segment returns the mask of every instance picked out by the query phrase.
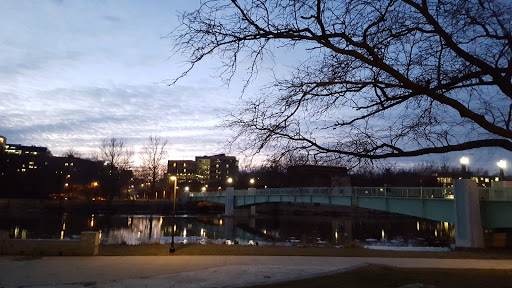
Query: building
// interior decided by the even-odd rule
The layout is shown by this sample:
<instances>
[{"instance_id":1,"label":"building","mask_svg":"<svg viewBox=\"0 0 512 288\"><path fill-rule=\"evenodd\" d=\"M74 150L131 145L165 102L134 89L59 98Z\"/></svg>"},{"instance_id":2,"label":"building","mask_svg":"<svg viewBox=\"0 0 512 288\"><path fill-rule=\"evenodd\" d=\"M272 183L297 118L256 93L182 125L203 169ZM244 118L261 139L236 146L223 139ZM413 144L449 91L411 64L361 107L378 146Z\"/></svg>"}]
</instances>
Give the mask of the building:
<instances>
[{"instance_id":1,"label":"building","mask_svg":"<svg viewBox=\"0 0 512 288\"><path fill-rule=\"evenodd\" d=\"M219 155L207 156L199 156L195 157L195 160L168 160L168 175L176 175L178 179L178 185L190 187L191 191L195 190L204 189L211 191L224 187L228 178L232 178L236 182L238 176L239 166L237 159L233 156L227 156L224 154L217 154Z\"/></svg>"},{"instance_id":2,"label":"building","mask_svg":"<svg viewBox=\"0 0 512 288\"><path fill-rule=\"evenodd\" d=\"M308 165L299 165L297 166L291 166L287 168L288 178L290 187L346 187L351 186L350 178L345 167L326 166Z\"/></svg>"},{"instance_id":3,"label":"building","mask_svg":"<svg viewBox=\"0 0 512 288\"><path fill-rule=\"evenodd\" d=\"M35 146L26 146L18 144L8 144L6 137L0 136L0 188L0 198L47 198L51 196L68 197L73 197L84 194L89 187L95 191L99 189L99 176L102 163L73 157L54 157L48 148Z\"/></svg>"},{"instance_id":4,"label":"building","mask_svg":"<svg viewBox=\"0 0 512 288\"><path fill-rule=\"evenodd\" d=\"M196 161L192 160L168 160L168 174L177 176L179 183L191 183L199 180L198 179L196 165Z\"/></svg>"},{"instance_id":5,"label":"building","mask_svg":"<svg viewBox=\"0 0 512 288\"><path fill-rule=\"evenodd\" d=\"M232 178L236 183L237 177L238 179L239 165L237 159L233 156L227 156L224 154L217 154L219 155L209 156L196 157L196 161L198 168L198 175L203 177L199 179L204 183L218 183L218 186L225 186L223 185L228 178Z\"/></svg>"}]
</instances>

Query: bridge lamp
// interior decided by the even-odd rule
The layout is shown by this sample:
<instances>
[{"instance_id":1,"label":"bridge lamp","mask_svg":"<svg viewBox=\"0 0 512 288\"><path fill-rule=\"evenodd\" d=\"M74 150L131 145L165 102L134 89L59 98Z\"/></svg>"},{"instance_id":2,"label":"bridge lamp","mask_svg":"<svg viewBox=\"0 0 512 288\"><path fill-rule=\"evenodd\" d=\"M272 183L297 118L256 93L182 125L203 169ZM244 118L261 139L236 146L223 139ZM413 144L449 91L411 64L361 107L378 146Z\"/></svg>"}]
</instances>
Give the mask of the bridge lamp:
<instances>
[{"instance_id":1,"label":"bridge lamp","mask_svg":"<svg viewBox=\"0 0 512 288\"><path fill-rule=\"evenodd\" d=\"M250 185L254 185L255 183L255 179L253 178L252 177L249 181Z\"/></svg>"},{"instance_id":2,"label":"bridge lamp","mask_svg":"<svg viewBox=\"0 0 512 288\"><path fill-rule=\"evenodd\" d=\"M202 192L206 192L206 187L202 187L201 190Z\"/></svg>"},{"instance_id":3,"label":"bridge lamp","mask_svg":"<svg viewBox=\"0 0 512 288\"><path fill-rule=\"evenodd\" d=\"M185 192L189 192L190 190L191 189L187 186L184 188Z\"/></svg>"},{"instance_id":4,"label":"bridge lamp","mask_svg":"<svg viewBox=\"0 0 512 288\"><path fill-rule=\"evenodd\" d=\"M233 182L233 180L230 176L227 180L228 187L229 186L231 186Z\"/></svg>"},{"instance_id":5,"label":"bridge lamp","mask_svg":"<svg viewBox=\"0 0 512 288\"><path fill-rule=\"evenodd\" d=\"M176 196L177 182L177 178L176 176L172 176L171 175L170 180L174 181L173 198L173 223L175 222L176 208ZM171 247L169 251L169 253L173 253L175 252L174 237L174 230L172 230L172 234Z\"/></svg>"},{"instance_id":6,"label":"bridge lamp","mask_svg":"<svg viewBox=\"0 0 512 288\"><path fill-rule=\"evenodd\" d=\"M504 160L499 160L501 161L497 162L497 165L500 169L500 176L499 176L501 180L504 180L504 170L507 166L507 162Z\"/></svg>"},{"instance_id":7,"label":"bridge lamp","mask_svg":"<svg viewBox=\"0 0 512 288\"><path fill-rule=\"evenodd\" d=\"M460 158L460 160L462 171L462 177L465 178L466 178L467 172L466 167L469 163L469 158L465 156L464 156Z\"/></svg>"}]
</instances>

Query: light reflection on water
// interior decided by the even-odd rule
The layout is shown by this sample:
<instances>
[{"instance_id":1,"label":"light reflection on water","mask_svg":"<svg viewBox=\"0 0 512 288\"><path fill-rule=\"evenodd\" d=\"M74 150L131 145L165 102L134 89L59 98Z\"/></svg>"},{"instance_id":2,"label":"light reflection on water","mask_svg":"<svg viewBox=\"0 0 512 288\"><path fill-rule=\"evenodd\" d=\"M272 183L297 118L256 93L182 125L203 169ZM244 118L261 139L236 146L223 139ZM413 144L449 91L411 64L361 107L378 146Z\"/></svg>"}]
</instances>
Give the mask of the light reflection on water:
<instances>
[{"instance_id":1,"label":"light reflection on water","mask_svg":"<svg viewBox=\"0 0 512 288\"><path fill-rule=\"evenodd\" d=\"M236 241L241 244L253 243L298 246L304 245L323 246L327 245L338 246L345 246L354 244L396 246L433 246L448 247L453 243L454 233L453 225L445 222L439 222L404 216L375 214L332 216L297 216L283 215L251 217L222 218L217 216L179 216L175 218L161 215L113 215L109 216L100 214L74 215L70 213L58 214L48 214L26 215L10 218L0 218L0 229L9 230L12 238L47 238L62 239L77 238L82 231L100 231L102 243L111 244L125 243L131 245L154 242L169 244L174 226L175 242L199 243L222 243L226 240Z\"/></svg>"}]
</instances>

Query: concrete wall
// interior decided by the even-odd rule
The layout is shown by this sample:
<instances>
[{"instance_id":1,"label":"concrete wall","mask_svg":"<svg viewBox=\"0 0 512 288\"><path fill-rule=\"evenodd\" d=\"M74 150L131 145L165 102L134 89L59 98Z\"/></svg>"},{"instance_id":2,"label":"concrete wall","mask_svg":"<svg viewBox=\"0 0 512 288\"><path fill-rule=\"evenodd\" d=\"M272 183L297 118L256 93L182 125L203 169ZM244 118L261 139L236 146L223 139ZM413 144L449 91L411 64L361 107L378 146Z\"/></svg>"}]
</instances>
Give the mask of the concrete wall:
<instances>
[{"instance_id":1,"label":"concrete wall","mask_svg":"<svg viewBox=\"0 0 512 288\"><path fill-rule=\"evenodd\" d=\"M93 256L98 255L99 243L99 233L89 231L81 233L81 240L76 240L38 239L9 239L9 235L8 232L0 231L0 255L19 255L42 256Z\"/></svg>"}]
</instances>

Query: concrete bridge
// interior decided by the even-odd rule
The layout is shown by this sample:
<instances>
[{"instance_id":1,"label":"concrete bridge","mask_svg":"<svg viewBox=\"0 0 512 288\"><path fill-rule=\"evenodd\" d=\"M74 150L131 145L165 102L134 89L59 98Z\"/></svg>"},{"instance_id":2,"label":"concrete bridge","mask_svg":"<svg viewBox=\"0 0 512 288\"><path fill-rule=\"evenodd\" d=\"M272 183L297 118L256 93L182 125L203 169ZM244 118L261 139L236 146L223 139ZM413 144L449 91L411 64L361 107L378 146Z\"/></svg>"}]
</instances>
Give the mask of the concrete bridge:
<instances>
[{"instance_id":1,"label":"concrete bridge","mask_svg":"<svg viewBox=\"0 0 512 288\"><path fill-rule=\"evenodd\" d=\"M251 211L255 211L255 205L265 203L287 202L304 203L315 203L356 207L384 211L451 223L455 224L456 246L463 247L483 247L483 228L512 228L512 188L495 187L491 188L477 188L475 181L463 179L455 181L454 188L422 187L321 187L265 189L235 190L229 186L226 191L194 193L189 193L188 201L197 202L213 202L225 204L225 215L233 215L235 207L251 206Z\"/></svg>"}]
</instances>

